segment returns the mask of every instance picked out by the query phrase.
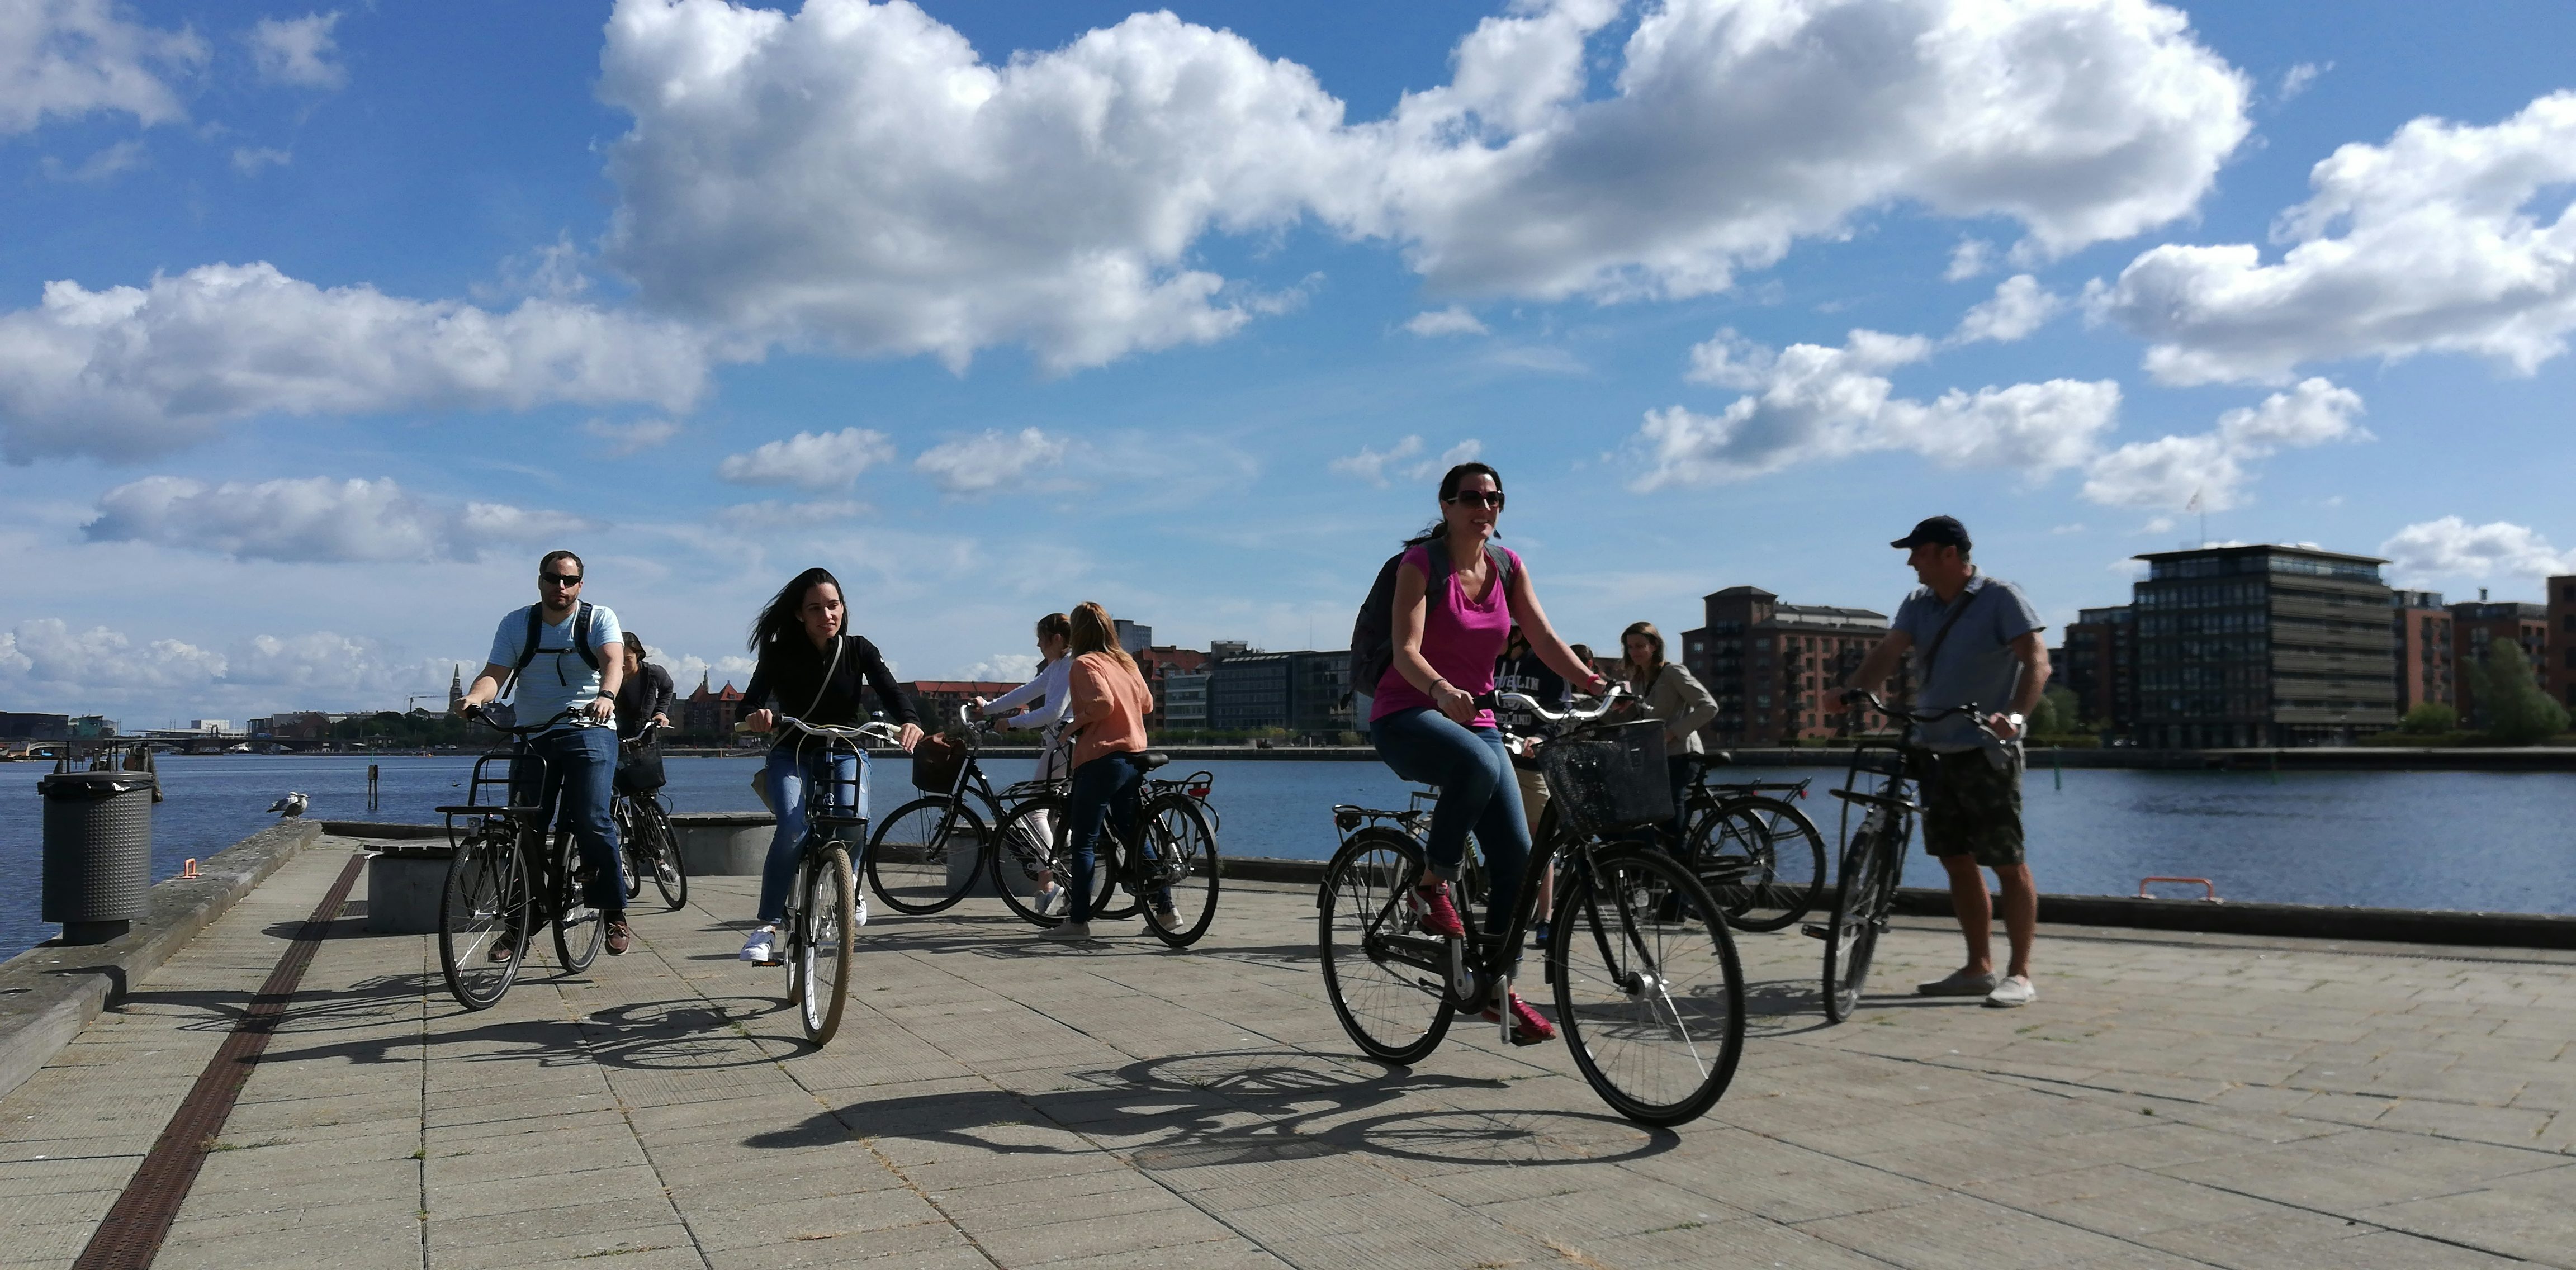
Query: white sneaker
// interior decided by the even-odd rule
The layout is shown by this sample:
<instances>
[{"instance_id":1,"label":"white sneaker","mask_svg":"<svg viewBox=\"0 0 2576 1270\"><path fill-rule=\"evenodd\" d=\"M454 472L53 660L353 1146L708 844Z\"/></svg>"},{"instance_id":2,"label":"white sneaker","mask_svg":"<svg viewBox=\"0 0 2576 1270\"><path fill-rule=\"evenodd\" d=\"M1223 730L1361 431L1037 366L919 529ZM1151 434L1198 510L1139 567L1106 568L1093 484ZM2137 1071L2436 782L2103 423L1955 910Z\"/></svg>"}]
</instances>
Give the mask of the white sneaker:
<instances>
[{"instance_id":1,"label":"white sneaker","mask_svg":"<svg viewBox=\"0 0 2576 1270\"><path fill-rule=\"evenodd\" d=\"M1040 931L1039 938L1057 941L1086 941L1092 939L1092 933L1088 922L1077 922L1068 920Z\"/></svg>"},{"instance_id":2,"label":"white sneaker","mask_svg":"<svg viewBox=\"0 0 2576 1270\"><path fill-rule=\"evenodd\" d=\"M855 897L855 904L853 912L853 926L863 927L869 923L869 911L865 894L860 894Z\"/></svg>"},{"instance_id":3,"label":"white sneaker","mask_svg":"<svg viewBox=\"0 0 2576 1270\"><path fill-rule=\"evenodd\" d=\"M742 961L765 964L777 962L775 952L777 932L767 927L753 932L746 940L739 955Z\"/></svg>"},{"instance_id":4,"label":"white sneaker","mask_svg":"<svg viewBox=\"0 0 2576 1270\"><path fill-rule=\"evenodd\" d=\"M1932 997L1959 997L1986 996L1997 988L2000 978L1993 972L1973 973L1961 969L1941 979L1920 983L1917 989L1918 995Z\"/></svg>"},{"instance_id":5,"label":"white sneaker","mask_svg":"<svg viewBox=\"0 0 2576 1270\"><path fill-rule=\"evenodd\" d=\"M1057 903L1063 898L1064 892L1063 888L1052 884L1032 895L1032 908L1040 916L1048 915Z\"/></svg>"},{"instance_id":6,"label":"white sneaker","mask_svg":"<svg viewBox=\"0 0 2576 1270\"><path fill-rule=\"evenodd\" d=\"M2029 1004L2037 999L2035 988L2027 976L2013 976L2001 980L1985 998L1984 1004L1989 1007L2000 1008L2015 1008Z\"/></svg>"}]
</instances>

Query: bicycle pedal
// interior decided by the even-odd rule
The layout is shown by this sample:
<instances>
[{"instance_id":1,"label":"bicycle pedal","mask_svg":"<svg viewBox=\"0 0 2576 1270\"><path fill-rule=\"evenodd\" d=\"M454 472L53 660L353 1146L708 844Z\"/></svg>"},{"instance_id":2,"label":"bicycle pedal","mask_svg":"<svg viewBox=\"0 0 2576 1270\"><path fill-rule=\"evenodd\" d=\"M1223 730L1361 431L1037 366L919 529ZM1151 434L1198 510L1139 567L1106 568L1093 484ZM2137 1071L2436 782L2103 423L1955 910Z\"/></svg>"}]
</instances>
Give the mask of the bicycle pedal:
<instances>
[{"instance_id":1,"label":"bicycle pedal","mask_svg":"<svg viewBox=\"0 0 2576 1270\"><path fill-rule=\"evenodd\" d=\"M1800 927L1801 934L1809 938L1821 940L1828 938L1831 932L1830 927L1824 924L1812 923L1802 923Z\"/></svg>"}]
</instances>

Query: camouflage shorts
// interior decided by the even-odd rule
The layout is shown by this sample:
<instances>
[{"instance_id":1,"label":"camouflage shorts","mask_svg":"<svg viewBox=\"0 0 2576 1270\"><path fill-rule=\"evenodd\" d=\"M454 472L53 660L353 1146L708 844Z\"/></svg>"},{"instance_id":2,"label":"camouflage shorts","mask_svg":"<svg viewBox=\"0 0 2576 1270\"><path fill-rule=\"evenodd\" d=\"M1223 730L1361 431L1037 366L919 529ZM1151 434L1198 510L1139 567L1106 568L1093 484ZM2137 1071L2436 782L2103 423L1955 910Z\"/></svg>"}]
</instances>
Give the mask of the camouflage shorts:
<instances>
[{"instance_id":1,"label":"camouflage shorts","mask_svg":"<svg viewBox=\"0 0 2576 1270\"><path fill-rule=\"evenodd\" d=\"M2024 836L2021 814L2020 765L2017 760L1999 767L1983 749L1957 752L1916 752L1915 773L1925 810L1921 819L1926 853L1936 857L1970 855L1980 867L1998 868L2024 863Z\"/></svg>"}]
</instances>

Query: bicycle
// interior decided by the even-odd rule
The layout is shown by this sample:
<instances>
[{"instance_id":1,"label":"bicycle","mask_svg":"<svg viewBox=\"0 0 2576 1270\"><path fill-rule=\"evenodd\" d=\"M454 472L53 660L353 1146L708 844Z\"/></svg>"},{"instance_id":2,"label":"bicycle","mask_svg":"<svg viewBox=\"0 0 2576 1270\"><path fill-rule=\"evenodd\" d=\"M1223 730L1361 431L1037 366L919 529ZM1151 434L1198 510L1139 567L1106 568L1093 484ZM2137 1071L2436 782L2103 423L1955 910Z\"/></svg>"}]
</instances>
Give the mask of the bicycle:
<instances>
[{"instance_id":1,"label":"bicycle","mask_svg":"<svg viewBox=\"0 0 2576 1270\"><path fill-rule=\"evenodd\" d=\"M1738 930L1757 933L1785 929L1812 911L1820 900L1826 876L1823 838L1817 827L1790 799L1804 798L1810 779L1787 782L1711 782L1712 769L1733 762L1730 753L1694 755L1698 767L1684 804L1691 818L1685 855L1716 898L1728 924Z\"/></svg>"},{"instance_id":2,"label":"bicycle","mask_svg":"<svg viewBox=\"0 0 2576 1270\"><path fill-rule=\"evenodd\" d=\"M625 861L624 878L627 898L631 901L640 896L645 877L651 877L670 911L678 911L686 905L690 882L662 798L655 792L630 792L621 786L614 789L611 809ZM621 744L646 745L662 725L648 721L636 735Z\"/></svg>"},{"instance_id":3,"label":"bicycle","mask_svg":"<svg viewBox=\"0 0 2576 1270\"><path fill-rule=\"evenodd\" d=\"M511 749L480 755L469 778L467 804L436 807L445 818L452 853L441 895L439 945L442 974L453 996L470 1012L495 1005L515 981L537 926L551 925L560 973L577 974L595 962L606 932L599 911L581 900L582 870L572 835L558 827L548 838L550 775L546 759L529 748L532 737L576 715L569 709L535 725L517 725L505 709L470 708L466 715L511 736ZM484 802L482 793L498 788L501 802ZM514 796L524 790L537 801L523 804ZM501 776L488 774L495 761L502 765Z\"/></svg>"},{"instance_id":4,"label":"bicycle","mask_svg":"<svg viewBox=\"0 0 2576 1270\"><path fill-rule=\"evenodd\" d=\"M993 869L994 827L1021 801L1060 787L1062 782L1025 781L997 790L981 768L979 753L990 726L974 718L972 704L960 707L959 720L943 734L966 749L955 773L884 817L866 848L866 869L870 885L891 909L910 915L936 915L962 901L979 875ZM1030 915L996 870L992 881L1015 911ZM914 762L915 788L921 789L922 759L917 753Z\"/></svg>"},{"instance_id":5,"label":"bicycle","mask_svg":"<svg viewBox=\"0 0 2576 1270\"><path fill-rule=\"evenodd\" d=\"M779 925L780 957L769 965L784 965L787 971L787 999L797 1010L808 1042L820 1048L835 1035L846 1009L850 968L860 916L849 843L867 841L866 818L856 809L863 779L839 776L839 761L846 756L856 765L865 763L863 743L871 739L900 745L900 730L879 721L849 727L809 723L780 714L772 726L822 743L824 778L805 780L806 831L800 843L797 869ZM797 756L801 772L805 751L800 740Z\"/></svg>"},{"instance_id":6,"label":"bicycle","mask_svg":"<svg viewBox=\"0 0 2576 1270\"><path fill-rule=\"evenodd\" d=\"M1657 846L1629 841L1624 831L1669 818L1672 808L1657 722L1607 724L1601 721L1629 693L1616 687L1593 708L1550 712L1522 694L1502 694L1502 703L1570 728L1540 751L1552 795L1514 907L1500 935L1487 935L1473 912L1475 887L1450 886L1467 933L1463 939L1421 933L1415 887L1427 860L1421 840L1351 808L1336 808L1336 824L1345 834L1317 895L1320 958L1328 996L1348 1035L1369 1056L1393 1065L1415 1064L1439 1045L1458 1010L1496 1007L1502 1041L1513 1044L1514 1019L1508 1003L1514 968L1546 872L1564 858L1542 966L1567 1043L1588 1083L1619 1114L1644 1124L1671 1125L1695 1119L1724 1094L1740 1058L1744 1032L1742 968L1715 901L1693 872Z\"/></svg>"},{"instance_id":7,"label":"bicycle","mask_svg":"<svg viewBox=\"0 0 2576 1270\"><path fill-rule=\"evenodd\" d=\"M1885 931L1903 870L1906 844L1919 811L1907 763L1919 748L1903 738L1895 741L1864 741L1854 749L1844 788L1827 791L1844 801L1840 877L1829 922L1802 926L1802 933L1825 941L1821 989L1827 1018L1833 1023L1845 1022L1856 1009L1868 976L1878 936ZM1960 714L1968 715L1981 733L1994 737L1978 707L1972 702L1928 714L1887 705L1873 693L1857 694L1885 716L1908 724L1908 730ZM1864 773L1883 778L1876 791L1858 788ZM1849 824L1852 807L1865 808L1857 831Z\"/></svg>"},{"instance_id":8,"label":"bicycle","mask_svg":"<svg viewBox=\"0 0 2576 1270\"><path fill-rule=\"evenodd\" d=\"M1174 780L1149 775L1169 763L1168 754L1148 752L1133 756L1147 775L1140 788L1138 824L1123 828L1111 816L1096 847L1090 915L1112 921L1132 915L1151 901L1146 928L1169 947L1184 948L1198 942L1213 921L1221 886L1214 813L1207 805L1213 774L1202 770ZM1063 919L1042 912L1019 896L1043 871L1069 886L1074 880L1069 789L1056 782L1019 802L998 824L991 866L994 884L1008 907L1033 924L1049 928ZM1050 818L1043 835L1029 822L1040 814ZM1123 901L1112 898L1118 889L1127 893Z\"/></svg>"}]
</instances>

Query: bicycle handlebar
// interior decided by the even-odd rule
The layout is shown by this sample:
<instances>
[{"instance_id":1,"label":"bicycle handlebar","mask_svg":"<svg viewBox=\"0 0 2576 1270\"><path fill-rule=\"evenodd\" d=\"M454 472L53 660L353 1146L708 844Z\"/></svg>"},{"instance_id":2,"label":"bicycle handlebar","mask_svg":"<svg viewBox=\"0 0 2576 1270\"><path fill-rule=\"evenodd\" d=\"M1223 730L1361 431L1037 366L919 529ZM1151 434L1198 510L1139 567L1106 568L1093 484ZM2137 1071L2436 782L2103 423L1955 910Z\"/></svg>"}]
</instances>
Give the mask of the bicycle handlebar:
<instances>
[{"instance_id":1,"label":"bicycle handlebar","mask_svg":"<svg viewBox=\"0 0 2576 1270\"><path fill-rule=\"evenodd\" d=\"M853 726L830 725L809 723L789 716L779 715L773 719L773 727L793 729L812 736L855 742L864 742L873 739L887 744L901 745L901 730L894 725L879 720Z\"/></svg>"},{"instance_id":2,"label":"bicycle handlebar","mask_svg":"<svg viewBox=\"0 0 2576 1270\"><path fill-rule=\"evenodd\" d=\"M560 722L582 718L586 712L567 709L541 722L533 724L517 724L504 707L499 707L495 702L464 706L463 717L499 731L522 737L545 731Z\"/></svg>"},{"instance_id":3,"label":"bicycle handlebar","mask_svg":"<svg viewBox=\"0 0 2576 1270\"><path fill-rule=\"evenodd\" d=\"M1986 714L1976 702L1966 702L1934 712L1925 713L1890 705L1873 692L1848 687L1842 692L1846 702L1856 698L1867 702L1871 707L1887 717L1918 725L1928 724L1961 715L1967 715L1979 731L2000 742L2006 739L1995 734L1988 722Z\"/></svg>"},{"instance_id":4,"label":"bicycle handlebar","mask_svg":"<svg viewBox=\"0 0 2576 1270\"><path fill-rule=\"evenodd\" d=\"M1511 691L1493 694L1493 702L1516 711L1524 711L1547 723L1582 723L1595 721L1607 715L1619 702L1637 696L1632 690L1614 683L1599 699L1595 706L1588 708L1571 707L1563 711L1551 711L1527 694Z\"/></svg>"}]
</instances>

